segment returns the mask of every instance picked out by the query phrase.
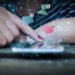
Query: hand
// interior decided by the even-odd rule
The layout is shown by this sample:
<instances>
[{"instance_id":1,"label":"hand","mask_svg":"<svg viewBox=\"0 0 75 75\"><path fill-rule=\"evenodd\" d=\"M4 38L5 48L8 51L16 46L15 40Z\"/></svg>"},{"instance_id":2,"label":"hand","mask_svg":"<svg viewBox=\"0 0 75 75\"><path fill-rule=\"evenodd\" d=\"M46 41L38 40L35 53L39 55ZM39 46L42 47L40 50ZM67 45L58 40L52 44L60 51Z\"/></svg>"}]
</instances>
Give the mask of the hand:
<instances>
[{"instance_id":1,"label":"hand","mask_svg":"<svg viewBox=\"0 0 75 75\"><path fill-rule=\"evenodd\" d=\"M41 34L41 35L45 40L48 36L48 39L55 38L57 40L62 40L62 42L69 43L73 43L71 44L75 43L75 18L63 18L65 19L56 20L48 23L42 26L37 29L36 28L36 32L38 32L38 34ZM50 25L54 25L54 31L52 33L44 35L45 32L43 30L43 26L52 26ZM41 32L42 33L40 33L40 32Z\"/></svg>"},{"instance_id":2,"label":"hand","mask_svg":"<svg viewBox=\"0 0 75 75\"><path fill-rule=\"evenodd\" d=\"M20 34L22 34L18 31L21 30L26 34L28 35L35 40L39 41L38 36L38 34L34 32L35 31L28 26L23 24L22 25L22 20L18 17L17 16L12 14L13 13L8 12L7 10L2 7L0 7L0 46L3 46L7 44L7 43L11 43L14 39L15 37L19 37Z\"/></svg>"}]
</instances>

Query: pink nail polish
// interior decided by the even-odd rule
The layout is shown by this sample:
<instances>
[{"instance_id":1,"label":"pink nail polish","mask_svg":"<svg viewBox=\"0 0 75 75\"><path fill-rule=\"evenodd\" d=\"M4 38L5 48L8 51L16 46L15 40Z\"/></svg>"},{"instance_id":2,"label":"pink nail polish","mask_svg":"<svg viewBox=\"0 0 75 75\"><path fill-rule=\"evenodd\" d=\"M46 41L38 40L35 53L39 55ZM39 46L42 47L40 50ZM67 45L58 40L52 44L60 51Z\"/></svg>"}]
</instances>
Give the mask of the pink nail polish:
<instances>
[{"instance_id":1,"label":"pink nail polish","mask_svg":"<svg viewBox=\"0 0 75 75\"><path fill-rule=\"evenodd\" d=\"M45 40L39 35L38 34L38 38L42 40Z\"/></svg>"}]
</instances>

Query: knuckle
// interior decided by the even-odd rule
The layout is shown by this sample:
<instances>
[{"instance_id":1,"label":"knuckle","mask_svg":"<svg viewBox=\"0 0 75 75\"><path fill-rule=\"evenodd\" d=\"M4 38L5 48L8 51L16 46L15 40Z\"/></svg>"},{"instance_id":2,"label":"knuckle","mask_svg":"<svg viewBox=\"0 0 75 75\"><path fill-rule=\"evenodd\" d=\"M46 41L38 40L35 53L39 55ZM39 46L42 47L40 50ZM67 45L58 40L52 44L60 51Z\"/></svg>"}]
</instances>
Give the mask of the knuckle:
<instances>
[{"instance_id":1,"label":"knuckle","mask_svg":"<svg viewBox=\"0 0 75 75\"><path fill-rule=\"evenodd\" d=\"M6 45L6 41L5 40L2 44L2 46L5 46Z\"/></svg>"},{"instance_id":2,"label":"knuckle","mask_svg":"<svg viewBox=\"0 0 75 75\"><path fill-rule=\"evenodd\" d=\"M1 46L5 46L6 45L6 41L4 40L2 40L1 45Z\"/></svg>"},{"instance_id":3,"label":"knuckle","mask_svg":"<svg viewBox=\"0 0 75 75\"><path fill-rule=\"evenodd\" d=\"M8 43L11 43L13 40L14 39L12 35L11 37L10 37L7 39Z\"/></svg>"},{"instance_id":4,"label":"knuckle","mask_svg":"<svg viewBox=\"0 0 75 75\"><path fill-rule=\"evenodd\" d=\"M20 32L19 31L15 31L17 32L14 32L14 36L16 37L19 36Z\"/></svg>"},{"instance_id":5,"label":"knuckle","mask_svg":"<svg viewBox=\"0 0 75 75\"><path fill-rule=\"evenodd\" d=\"M12 42L14 37L13 37L12 33L8 31L8 32L5 33L5 38L9 44L10 43Z\"/></svg>"}]
</instances>

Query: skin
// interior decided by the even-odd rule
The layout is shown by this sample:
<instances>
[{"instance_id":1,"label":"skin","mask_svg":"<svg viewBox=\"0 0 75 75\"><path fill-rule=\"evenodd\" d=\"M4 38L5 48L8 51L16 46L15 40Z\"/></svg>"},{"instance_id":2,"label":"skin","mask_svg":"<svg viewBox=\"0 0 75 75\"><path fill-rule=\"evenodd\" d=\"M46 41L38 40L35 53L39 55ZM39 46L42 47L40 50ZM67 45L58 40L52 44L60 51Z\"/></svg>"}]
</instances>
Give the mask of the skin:
<instances>
[{"instance_id":1,"label":"skin","mask_svg":"<svg viewBox=\"0 0 75 75\"><path fill-rule=\"evenodd\" d=\"M39 37L37 37L40 32L42 31L42 27L37 28L35 31L30 28L29 26L22 24L22 20L18 17L17 16L12 14L2 7L0 7L0 46L4 46L8 43L11 43L14 39L18 37L19 39L20 35L22 35L19 30L21 30L30 37L37 41L39 41L41 40L37 38ZM45 25L51 26L53 23L54 27L54 31L50 34L49 35L48 39L49 37L49 39L55 37L55 39L59 39L63 41L64 42L71 43L75 43L75 18L64 18L62 19L53 21L46 24ZM43 35L40 36L43 37Z\"/></svg>"},{"instance_id":2,"label":"skin","mask_svg":"<svg viewBox=\"0 0 75 75\"><path fill-rule=\"evenodd\" d=\"M48 26L54 25L54 31L52 33L48 35L48 39L53 38L57 39L58 40L62 40L62 42L66 43L70 43L74 44L75 42L75 18L64 18L62 19L57 20L47 23L48 24L44 24ZM36 32L40 33L42 31L42 27L40 27L34 31L36 31ZM45 37L47 38L47 34ZM42 35L43 37L43 34ZM44 39L45 39L45 38L44 37Z\"/></svg>"},{"instance_id":3,"label":"skin","mask_svg":"<svg viewBox=\"0 0 75 75\"><path fill-rule=\"evenodd\" d=\"M22 20L18 17L17 16L12 14L2 7L0 7L0 46L4 46L8 43L11 43L14 39L18 37L18 39L21 34L19 30L21 30L26 34L32 38L37 41L41 40L39 39L38 38L38 34L34 32L34 30L27 25L22 24Z\"/></svg>"}]
</instances>

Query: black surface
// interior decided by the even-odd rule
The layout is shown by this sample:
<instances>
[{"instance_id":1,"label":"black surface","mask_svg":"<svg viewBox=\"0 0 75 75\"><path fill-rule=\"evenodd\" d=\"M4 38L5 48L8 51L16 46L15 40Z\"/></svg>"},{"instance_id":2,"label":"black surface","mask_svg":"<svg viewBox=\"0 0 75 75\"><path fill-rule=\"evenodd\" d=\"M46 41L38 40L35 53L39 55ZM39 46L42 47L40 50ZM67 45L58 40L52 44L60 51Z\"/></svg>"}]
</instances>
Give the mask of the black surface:
<instances>
[{"instance_id":1,"label":"black surface","mask_svg":"<svg viewBox=\"0 0 75 75\"><path fill-rule=\"evenodd\" d=\"M12 53L11 49L9 48L5 49L7 48L3 49L4 48L0 49L0 75L75 75L75 46L73 45L69 45L71 46L66 46L64 51L63 53L55 54L57 53L51 54L29 54L25 53L27 54L20 53L22 54L19 53L15 54L17 53Z\"/></svg>"},{"instance_id":2,"label":"black surface","mask_svg":"<svg viewBox=\"0 0 75 75\"><path fill-rule=\"evenodd\" d=\"M73 59L71 59L67 60L69 59L61 60L33 60L19 59L0 59L0 75L75 75L75 60Z\"/></svg>"}]
</instances>

